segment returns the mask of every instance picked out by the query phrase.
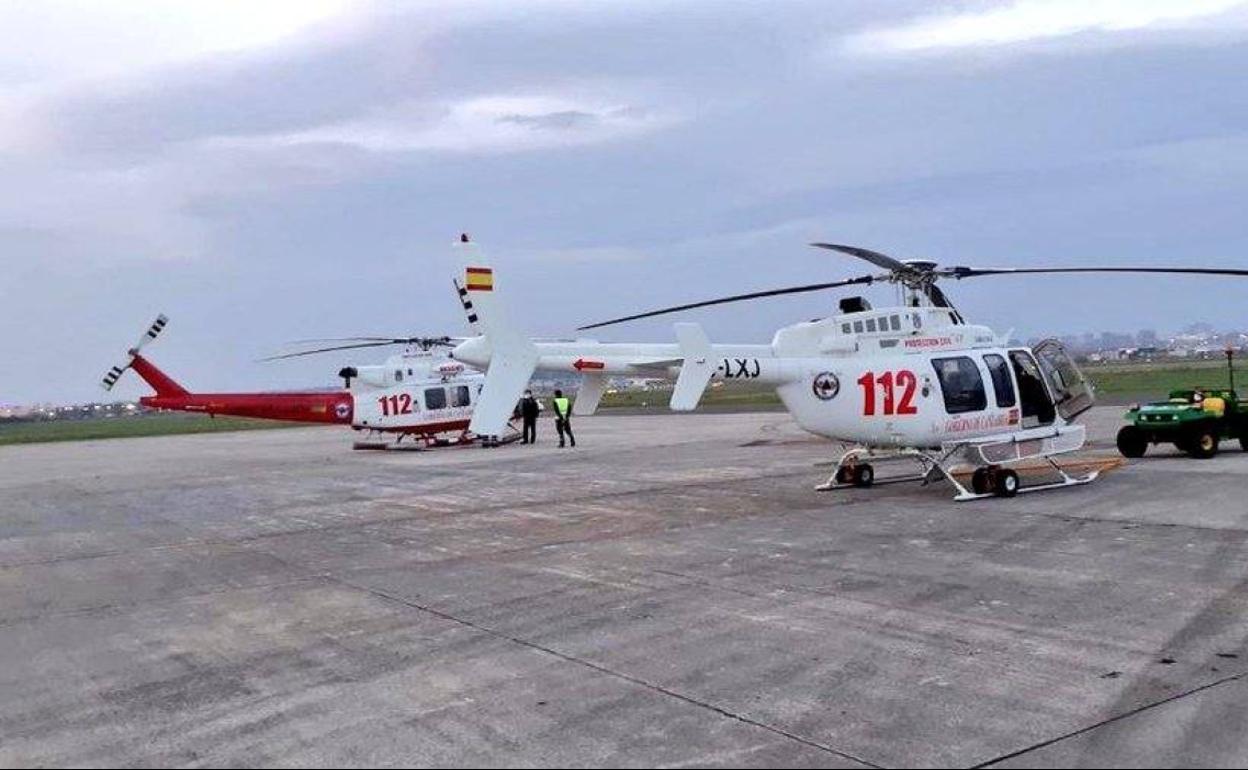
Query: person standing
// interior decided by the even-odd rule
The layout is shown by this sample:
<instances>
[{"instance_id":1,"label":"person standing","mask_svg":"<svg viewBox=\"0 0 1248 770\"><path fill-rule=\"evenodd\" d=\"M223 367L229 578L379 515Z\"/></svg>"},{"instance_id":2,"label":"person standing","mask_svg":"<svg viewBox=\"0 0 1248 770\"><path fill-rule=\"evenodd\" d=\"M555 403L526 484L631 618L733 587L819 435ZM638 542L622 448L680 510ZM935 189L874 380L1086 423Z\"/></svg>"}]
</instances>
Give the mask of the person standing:
<instances>
[{"instance_id":1,"label":"person standing","mask_svg":"<svg viewBox=\"0 0 1248 770\"><path fill-rule=\"evenodd\" d=\"M556 428L559 438L559 447L565 447L565 433L571 447L575 447L576 443L570 423L571 414L570 410L571 406L570 400L564 396L560 389L554 391L553 406Z\"/></svg>"},{"instance_id":2,"label":"person standing","mask_svg":"<svg viewBox=\"0 0 1248 770\"><path fill-rule=\"evenodd\" d=\"M535 398L531 390L526 390L520 404L520 410L522 421L522 428L523 432L522 443L527 444L535 444L538 417L542 409L541 403Z\"/></svg>"}]
</instances>

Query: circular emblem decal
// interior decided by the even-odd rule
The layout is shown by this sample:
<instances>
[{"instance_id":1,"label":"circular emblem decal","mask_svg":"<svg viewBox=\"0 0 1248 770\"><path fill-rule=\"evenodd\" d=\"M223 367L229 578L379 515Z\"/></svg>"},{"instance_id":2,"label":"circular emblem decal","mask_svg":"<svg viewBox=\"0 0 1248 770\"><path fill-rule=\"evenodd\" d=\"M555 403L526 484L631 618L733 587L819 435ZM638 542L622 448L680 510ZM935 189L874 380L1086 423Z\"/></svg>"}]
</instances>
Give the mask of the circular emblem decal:
<instances>
[{"instance_id":1,"label":"circular emblem decal","mask_svg":"<svg viewBox=\"0 0 1248 770\"><path fill-rule=\"evenodd\" d=\"M838 378L830 372L823 372L816 376L812 384L812 389L815 396L821 400L830 400L838 396L840 385Z\"/></svg>"},{"instance_id":2,"label":"circular emblem decal","mask_svg":"<svg viewBox=\"0 0 1248 770\"><path fill-rule=\"evenodd\" d=\"M335 413L339 419L346 419L350 413L350 405L346 402L339 402L335 408Z\"/></svg>"}]
</instances>

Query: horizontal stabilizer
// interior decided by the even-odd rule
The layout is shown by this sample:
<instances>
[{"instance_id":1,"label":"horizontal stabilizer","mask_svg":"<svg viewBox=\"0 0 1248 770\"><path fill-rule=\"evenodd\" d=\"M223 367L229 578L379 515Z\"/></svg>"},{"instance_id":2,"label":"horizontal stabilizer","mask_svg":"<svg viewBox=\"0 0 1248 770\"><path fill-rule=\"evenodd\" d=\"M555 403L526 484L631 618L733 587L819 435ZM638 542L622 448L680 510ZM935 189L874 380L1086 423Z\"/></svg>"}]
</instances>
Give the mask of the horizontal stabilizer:
<instances>
[{"instance_id":1,"label":"horizontal stabilizer","mask_svg":"<svg viewBox=\"0 0 1248 770\"><path fill-rule=\"evenodd\" d=\"M501 348L496 344L486 373L484 385L474 409L469 427L470 431L480 436L498 436L502 434L536 367L540 355L530 342L527 347Z\"/></svg>"},{"instance_id":2,"label":"horizontal stabilizer","mask_svg":"<svg viewBox=\"0 0 1248 770\"><path fill-rule=\"evenodd\" d=\"M579 416L586 416L594 414L599 404L607 383L607 377L603 374L584 374L573 405L572 414Z\"/></svg>"},{"instance_id":3,"label":"horizontal stabilizer","mask_svg":"<svg viewBox=\"0 0 1248 770\"><path fill-rule=\"evenodd\" d=\"M683 360L680 371L670 402L670 408L675 411L690 411L696 408L716 369L712 359L711 344L701 326L695 323L676 323L674 327Z\"/></svg>"}]
</instances>

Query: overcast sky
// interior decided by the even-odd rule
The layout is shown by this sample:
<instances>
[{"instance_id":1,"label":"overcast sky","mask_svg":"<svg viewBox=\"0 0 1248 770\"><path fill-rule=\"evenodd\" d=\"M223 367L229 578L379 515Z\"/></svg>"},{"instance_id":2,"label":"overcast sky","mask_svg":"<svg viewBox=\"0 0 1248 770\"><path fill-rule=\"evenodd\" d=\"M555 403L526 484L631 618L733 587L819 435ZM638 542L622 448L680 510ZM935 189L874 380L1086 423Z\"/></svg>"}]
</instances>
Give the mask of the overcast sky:
<instances>
[{"instance_id":1,"label":"overcast sky","mask_svg":"<svg viewBox=\"0 0 1248 770\"><path fill-rule=\"evenodd\" d=\"M331 383L338 367L377 356L332 356L289 364L255 363L290 339L338 335L465 333L445 254L460 231L469 231L494 261L513 316L536 335L568 335L581 323L665 304L861 274L862 264L803 245L814 239L859 244L901 256L988 266L1108 264L1248 265L1248 4L1226 0L1017 0L962 2L444 2L367 4L331 1L98 2L0 3L0 403L93 400L101 376L159 311L173 320L150 356L186 385L200 389L272 388ZM1248 328L1248 280L986 278L946 287L969 318L1021 335L1106 329L1175 328L1196 320ZM716 341L765 341L783 323L828 314L838 295L811 295L691 314ZM670 319L616 328L600 338L670 340ZM129 374L116 393L133 398L146 390ZM867 294L878 305L894 296L884 287Z\"/></svg>"}]
</instances>

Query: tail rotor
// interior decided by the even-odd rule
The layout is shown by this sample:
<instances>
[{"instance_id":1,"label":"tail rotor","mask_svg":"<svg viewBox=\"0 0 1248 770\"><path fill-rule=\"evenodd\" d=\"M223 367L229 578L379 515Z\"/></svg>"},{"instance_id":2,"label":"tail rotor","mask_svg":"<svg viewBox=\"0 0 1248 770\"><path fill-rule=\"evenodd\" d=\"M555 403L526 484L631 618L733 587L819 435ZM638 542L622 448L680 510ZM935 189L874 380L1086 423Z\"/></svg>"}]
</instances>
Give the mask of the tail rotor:
<instances>
[{"instance_id":1,"label":"tail rotor","mask_svg":"<svg viewBox=\"0 0 1248 770\"><path fill-rule=\"evenodd\" d=\"M163 331L169 320L165 314L159 314L155 320L132 347L127 352L127 359L123 365L111 367L101 381L101 387L106 391L111 391L124 372L131 367L135 356L148 344L155 340Z\"/></svg>"}]
</instances>

